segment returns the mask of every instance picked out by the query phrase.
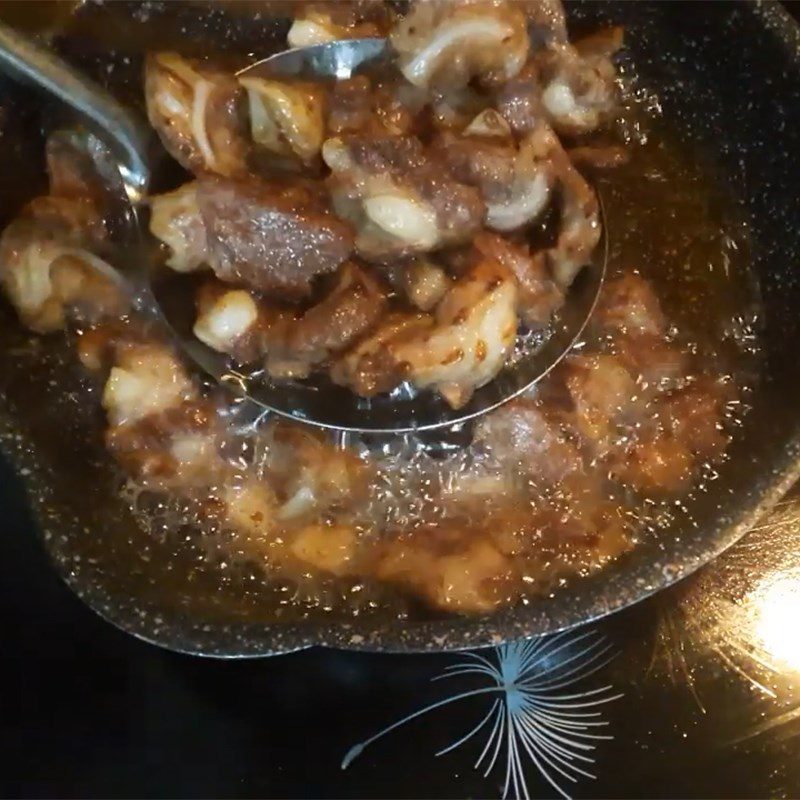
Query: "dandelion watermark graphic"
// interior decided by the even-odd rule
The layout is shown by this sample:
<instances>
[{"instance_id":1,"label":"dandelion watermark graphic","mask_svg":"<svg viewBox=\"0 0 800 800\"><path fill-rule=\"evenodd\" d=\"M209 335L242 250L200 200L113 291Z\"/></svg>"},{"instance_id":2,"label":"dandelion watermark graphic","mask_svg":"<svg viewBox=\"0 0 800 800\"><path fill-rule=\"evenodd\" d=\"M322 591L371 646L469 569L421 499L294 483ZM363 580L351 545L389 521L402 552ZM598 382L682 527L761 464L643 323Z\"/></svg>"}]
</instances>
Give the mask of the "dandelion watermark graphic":
<instances>
[{"instance_id":1,"label":"dandelion watermark graphic","mask_svg":"<svg viewBox=\"0 0 800 800\"><path fill-rule=\"evenodd\" d=\"M505 767L503 798L530 798L525 769L533 766L562 797L570 798L568 788L582 778L595 778L590 769L598 741L613 739L604 729L608 726L600 707L623 696L615 693L610 685L578 691L576 684L600 671L612 659L611 647L600 634L590 631L509 643L496 648L488 654L465 653L463 659L447 668L435 680L471 675L486 681L488 685L447 696L405 717L351 748L343 758L342 769L346 769L370 744L409 722L436 709L464 699L485 695L490 705L484 717L465 735L436 753L438 757L455 750L480 734L485 736L484 745L474 765L487 778L498 764Z\"/></svg>"}]
</instances>

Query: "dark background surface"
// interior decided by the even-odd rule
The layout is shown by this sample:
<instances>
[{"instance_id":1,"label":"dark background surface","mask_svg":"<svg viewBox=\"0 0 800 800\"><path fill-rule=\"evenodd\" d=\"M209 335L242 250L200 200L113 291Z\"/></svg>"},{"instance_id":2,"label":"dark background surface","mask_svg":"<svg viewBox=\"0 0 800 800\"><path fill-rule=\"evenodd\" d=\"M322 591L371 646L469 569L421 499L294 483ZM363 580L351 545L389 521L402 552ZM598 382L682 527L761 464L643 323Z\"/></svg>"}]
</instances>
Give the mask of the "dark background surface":
<instances>
[{"instance_id":1,"label":"dark background surface","mask_svg":"<svg viewBox=\"0 0 800 800\"><path fill-rule=\"evenodd\" d=\"M487 778L471 769L481 747L474 743L436 759L433 753L473 727L481 715L479 705L468 700L439 710L379 741L345 772L340 760L353 744L452 690L429 681L459 656L396 656L341 653L319 649L268 660L229 662L202 660L163 651L119 632L82 605L56 576L37 537L21 483L0 462L0 629L4 678L0 692L0 793L7 796L146 796L441 797L496 796L502 788L502 769ZM578 796L790 797L800 795L800 764L796 756L800 723L800 625L800 592L791 590L800 575L798 502L790 498L728 554L685 583L600 625L618 656L588 682L587 689L610 684L623 695L604 710L613 740L600 743L593 768L598 780L583 779L569 791ZM528 761L526 772L532 796L554 794ZM800 3L786 4L798 14Z\"/></svg>"}]
</instances>

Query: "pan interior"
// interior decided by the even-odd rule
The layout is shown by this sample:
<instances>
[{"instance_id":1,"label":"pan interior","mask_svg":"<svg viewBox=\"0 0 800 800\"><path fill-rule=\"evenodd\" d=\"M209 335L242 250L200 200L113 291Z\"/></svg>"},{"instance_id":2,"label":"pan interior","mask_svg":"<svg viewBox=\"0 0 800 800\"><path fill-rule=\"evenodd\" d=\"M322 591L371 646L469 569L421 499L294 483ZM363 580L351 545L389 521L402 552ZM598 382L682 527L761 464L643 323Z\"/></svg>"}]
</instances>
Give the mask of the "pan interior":
<instances>
[{"instance_id":1,"label":"pan interior","mask_svg":"<svg viewBox=\"0 0 800 800\"><path fill-rule=\"evenodd\" d=\"M777 493L793 473L797 448L796 408L800 367L787 346L797 335L798 279L793 269L800 249L799 203L791 178L798 173L800 109L788 103L800 72L789 40L796 34L779 11L722 3L694 5L690 16L677 4L619 3L569 8L574 31L616 21L627 26L626 77L633 82L635 100L645 111L660 108L661 118L628 133L646 139L621 175L611 174L601 187L611 232L609 273L634 266L658 283L668 316L686 324L738 360L737 377L747 386L746 405L728 458L700 490L669 511L669 524L603 571L489 618L441 618L407 605L400 597L387 596L353 616L347 605L324 611L325 604L288 602L286 592L250 572L244 581L192 543L177 549L172 538L159 535L157 515L147 531L132 516L101 442L102 419L96 404L85 402L90 390L60 343L26 336L5 306L0 307L0 349L5 367L0 379L0 436L5 449L26 478L48 548L64 578L93 607L127 630L174 649L220 655L261 655L318 643L391 649L432 649L481 645L505 637L538 633L573 625L632 602L692 570L736 539L762 504ZM143 51L191 39L199 54L210 46L227 53L234 67L238 53L265 52L265 41L278 48L286 23L263 14L256 23L239 4L199 11L194 4L117 4L82 5L73 16L59 22L58 48L132 102L136 102ZM4 94L4 138L14 144L1 152L2 222L42 187L40 119L31 95L10 89ZM697 277L692 294L669 292L676 272L689 266ZM730 339L722 339L719 320L730 321ZM743 44L734 56L726 45L732 38ZM664 179L645 180L645 171Z\"/></svg>"}]
</instances>

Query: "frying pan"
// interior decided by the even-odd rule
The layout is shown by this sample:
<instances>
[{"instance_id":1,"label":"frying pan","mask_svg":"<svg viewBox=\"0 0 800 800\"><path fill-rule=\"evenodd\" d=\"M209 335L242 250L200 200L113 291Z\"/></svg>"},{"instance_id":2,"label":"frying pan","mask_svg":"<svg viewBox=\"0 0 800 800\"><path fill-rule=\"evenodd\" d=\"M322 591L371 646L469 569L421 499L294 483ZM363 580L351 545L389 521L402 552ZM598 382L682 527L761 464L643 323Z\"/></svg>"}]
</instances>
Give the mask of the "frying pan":
<instances>
[{"instance_id":1,"label":"frying pan","mask_svg":"<svg viewBox=\"0 0 800 800\"><path fill-rule=\"evenodd\" d=\"M800 30L778 3L585 3L568 7L571 28L576 31L607 23L623 23L631 57L639 70L641 84L656 93L665 114L684 140L703 149L715 161L715 173L746 223L752 264L760 285L763 315L758 379L746 402L751 406L710 489L686 501L688 513L669 534L643 540L635 549L591 577L572 581L545 597L486 617L444 617L407 609L400 618L392 604L357 615L306 608L254 580L248 591L199 565L196 554L167 558L168 547L155 531L143 536L120 497L101 440L102 418L94 404L84 402L85 381L58 340L33 339L18 327L9 308L0 305L0 446L24 479L48 550L62 578L96 611L131 634L174 650L219 657L264 656L318 644L358 649L416 651L475 647L567 628L618 610L688 575L737 540L800 474L800 361L795 352L800 330ZM264 3L259 20L252 21L253 4L203 7L174 3L137 5L118 3L98 5L98 19L56 41L67 56L78 57L100 77L111 71L121 79L115 89L130 98L139 79L140 53L146 46L166 46L170 35L187 40L200 52L214 42L232 52L265 52L265 41L279 44L287 26L267 13L275 4ZM0 83L0 223L6 223L23 202L43 189L40 103L29 92Z\"/></svg>"}]
</instances>

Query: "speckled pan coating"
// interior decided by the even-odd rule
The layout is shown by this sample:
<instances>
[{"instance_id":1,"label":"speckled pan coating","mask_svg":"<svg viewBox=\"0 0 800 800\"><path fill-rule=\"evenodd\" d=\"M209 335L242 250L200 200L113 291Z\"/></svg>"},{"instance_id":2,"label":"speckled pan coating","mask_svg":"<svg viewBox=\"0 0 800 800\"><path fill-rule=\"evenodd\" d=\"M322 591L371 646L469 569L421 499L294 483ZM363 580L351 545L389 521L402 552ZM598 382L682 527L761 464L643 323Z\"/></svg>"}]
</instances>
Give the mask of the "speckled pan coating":
<instances>
[{"instance_id":1,"label":"speckled pan coating","mask_svg":"<svg viewBox=\"0 0 800 800\"><path fill-rule=\"evenodd\" d=\"M396 651L432 651L476 647L569 627L627 606L692 572L738 539L800 474L800 359L796 354L800 320L800 41L798 28L778 4L678 3L654 4L638 3L588 4L569 9L575 28L601 20L625 23L627 40L645 83L657 91L665 112L688 138L699 141L716 154L731 191L740 202L750 228L752 251L764 298L766 359L752 408L711 493L697 501L691 515L698 522L671 539L644 543L604 572L570 584L549 597L485 618L453 618L414 622L374 614L345 621L316 612L307 619L284 622L242 622L246 615L209 601L200 611L187 598L169 595L169 588L144 592L162 578L138 564L133 570L113 545L87 548L87 543L116 540L108 532L132 526L122 507L107 496L75 502L82 483L70 484L63 471L64 453L53 457L37 428L9 413L0 382L0 444L24 479L49 551L62 577L84 601L108 620L136 636L171 649L217 657L254 657L286 652L317 644L356 649ZM102 454L94 442L86 450L99 462L91 468L102 471ZM7 341L0 344L3 360L11 358Z\"/></svg>"}]
</instances>

